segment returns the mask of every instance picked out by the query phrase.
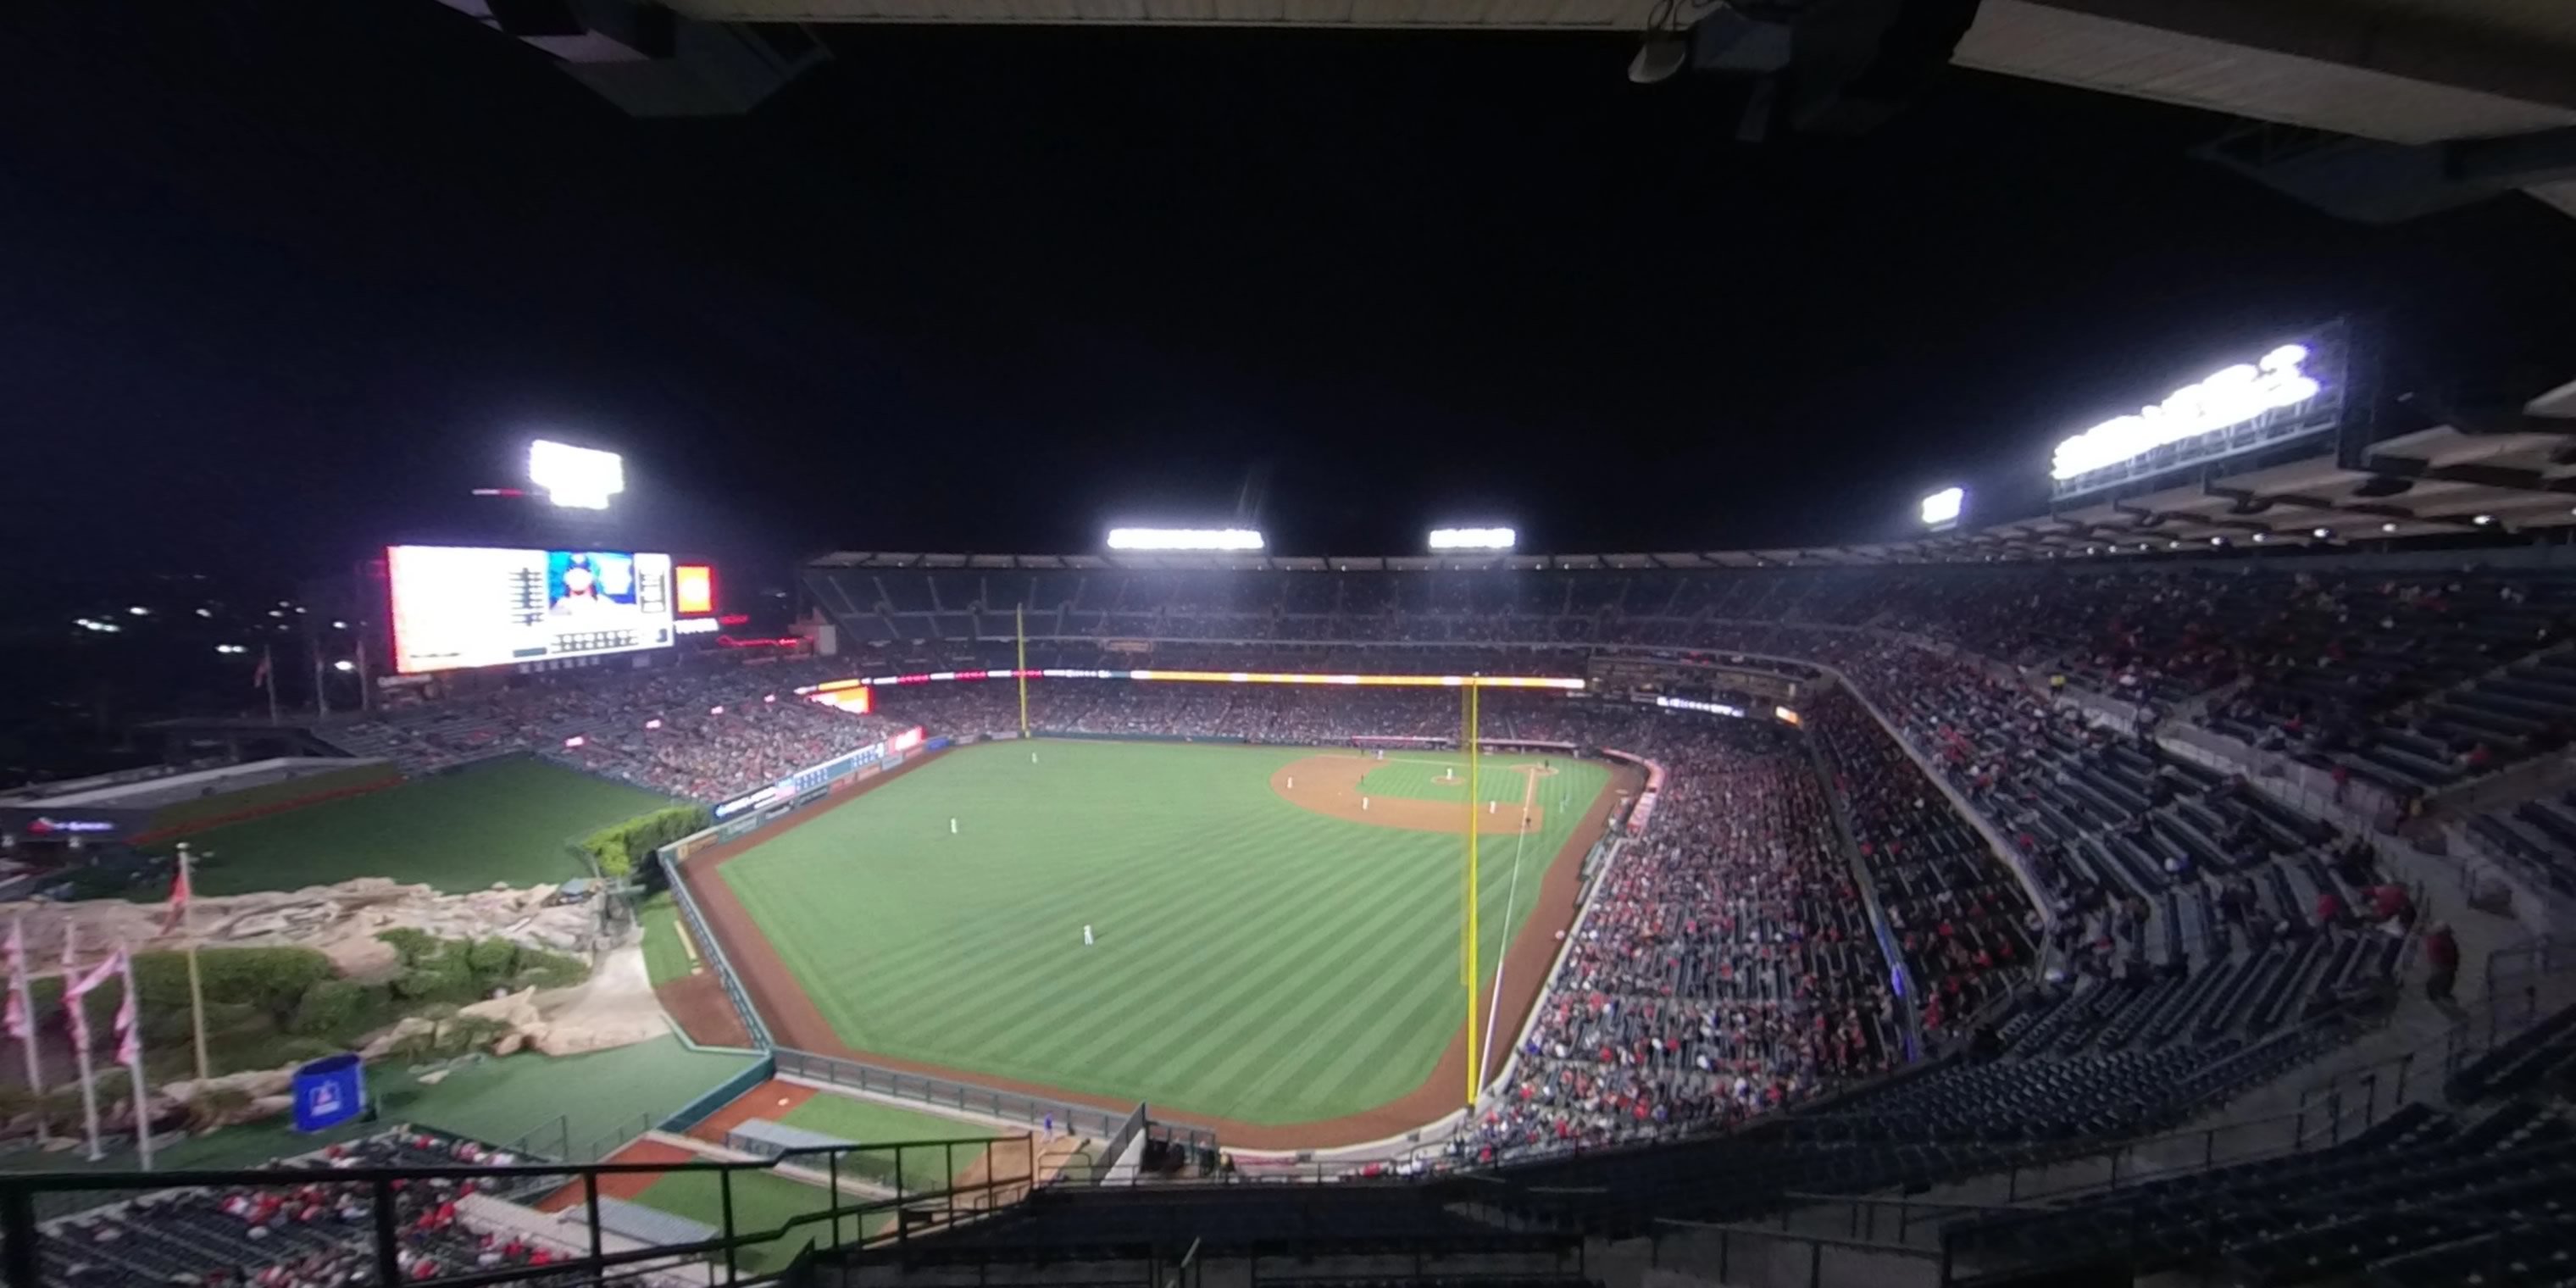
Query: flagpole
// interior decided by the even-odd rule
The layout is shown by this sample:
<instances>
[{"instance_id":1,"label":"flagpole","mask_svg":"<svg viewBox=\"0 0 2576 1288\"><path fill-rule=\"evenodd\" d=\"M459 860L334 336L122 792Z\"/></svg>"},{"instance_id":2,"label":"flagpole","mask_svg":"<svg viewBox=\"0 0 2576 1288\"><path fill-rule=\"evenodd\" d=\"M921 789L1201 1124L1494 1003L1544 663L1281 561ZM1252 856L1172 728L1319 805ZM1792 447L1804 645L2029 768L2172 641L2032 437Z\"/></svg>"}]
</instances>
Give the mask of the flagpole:
<instances>
[{"instance_id":1,"label":"flagpole","mask_svg":"<svg viewBox=\"0 0 2576 1288\"><path fill-rule=\"evenodd\" d=\"M373 701L372 694L373 687L363 629L356 633L355 644L355 657L360 690L360 710L364 712L372 710Z\"/></svg>"},{"instance_id":2,"label":"flagpole","mask_svg":"<svg viewBox=\"0 0 2576 1288\"><path fill-rule=\"evenodd\" d=\"M140 1032L140 1005L133 971L132 956L130 952L123 954L122 980L124 990L119 1017L124 1023L119 1036L120 1050L128 1068L134 1121L142 1171L150 1172L154 1166L154 1152L148 1108L148 1086L145 1075ZM204 1053L201 1045L198 1055L202 1063Z\"/></svg>"},{"instance_id":3,"label":"flagpole","mask_svg":"<svg viewBox=\"0 0 2576 1288\"><path fill-rule=\"evenodd\" d=\"M270 724L275 725L281 723L278 694L273 664L273 643L263 643L263 658L259 671L260 681L267 690Z\"/></svg>"},{"instance_id":4,"label":"flagpole","mask_svg":"<svg viewBox=\"0 0 2576 1288\"><path fill-rule=\"evenodd\" d=\"M307 635L308 650L313 665L314 693L317 719L327 721L329 713L326 684L326 670L318 635L308 624Z\"/></svg>"},{"instance_id":5,"label":"flagpole","mask_svg":"<svg viewBox=\"0 0 2576 1288\"><path fill-rule=\"evenodd\" d=\"M198 946L193 930L193 904L192 856L186 843L177 843L178 867L177 883L174 887L174 898L178 903L178 926L184 938L191 1009L196 1075L200 1086L211 1078L208 1053Z\"/></svg>"},{"instance_id":6,"label":"flagpole","mask_svg":"<svg viewBox=\"0 0 2576 1288\"><path fill-rule=\"evenodd\" d=\"M87 1159L94 1162L102 1160L104 1156L101 1144L87 1021L82 1009L85 1004L85 993L77 991L75 934L77 923L67 921L64 954L65 980L65 1000L72 1028L88 1148Z\"/></svg>"},{"instance_id":7,"label":"flagpole","mask_svg":"<svg viewBox=\"0 0 2576 1288\"><path fill-rule=\"evenodd\" d=\"M26 965L23 920L13 917L8 967L11 973L10 986L16 1012L25 1031L19 1035L24 1049L28 1085L35 1105L36 1132L39 1145L49 1143L50 1137L44 1106L45 1089L38 1046L38 1030Z\"/></svg>"}]
</instances>

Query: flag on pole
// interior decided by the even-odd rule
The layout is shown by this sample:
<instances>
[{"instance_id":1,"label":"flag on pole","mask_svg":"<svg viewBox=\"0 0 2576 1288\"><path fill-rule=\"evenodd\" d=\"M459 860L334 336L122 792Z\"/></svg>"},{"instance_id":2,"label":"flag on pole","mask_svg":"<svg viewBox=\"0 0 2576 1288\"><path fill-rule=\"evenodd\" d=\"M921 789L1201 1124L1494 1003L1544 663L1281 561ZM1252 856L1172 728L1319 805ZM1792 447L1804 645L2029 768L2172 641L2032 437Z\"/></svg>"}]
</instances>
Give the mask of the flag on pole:
<instances>
[{"instance_id":1,"label":"flag on pole","mask_svg":"<svg viewBox=\"0 0 2576 1288\"><path fill-rule=\"evenodd\" d=\"M185 916L192 894L189 866L183 857L177 863L167 911L158 933L164 937L177 929Z\"/></svg>"},{"instance_id":2,"label":"flag on pole","mask_svg":"<svg viewBox=\"0 0 2576 1288\"><path fill-rule=\"evenodd\" d=\"M5 945L5 954L8 973L8 992L6 1002L6 1030L10 1036L22 1041L31 1041L34 1033L33 1021L26 1004L28 986L23 921L14 918Z\"/></svg>"},{"instance_id":3,"label":"flag on pole","mask_svg":"<svg viewBox=\"0 0 2576 1288\"><path fill-rule=\"evenodd\" d=\"M85 997L122 969L124 954L121 949L101 961L85 975L75 977L67 974L64 1002L70 1020L76 1050L85 1054L91 1047L91 1036L82 1002Z\"/></svg>"},{"instance_id":4,"label":"flag on pole","mask_svg":"<svg viewBox=\"0 0 2576 1288\"><path fill-rule=\"evenodd\" d=\"M119 1044L117 1058L119 1062L131 1066L139 1062L140 1056L137 989L134 982L130 956L120 951L116 959L123 984L123 994L114 1021Z\"/></svg>"},{"instance_id":5,"label":"flag on pole","mask_svg":"<svg viewBox=\"0 0 2576 1288\"><path fill-rule=\"evenodd\" d=\"M28 1088L40 1101L35 1115L37 1138L41 1144L50 1141L50 1131L41 1101L45 1091L41 1058L37 1044L35 1019L33 1014L22 918L13 918L5 946L8 984L6 1031L21 1042Z\"/></svg>"},{"instance_id":6,"label":"flag on pole","mask_svg":"<svg viewBox=\"0 0 2576 1288\"><path fill-rule=\"evenodd\" d=\"M262 656L254 669L252 679L254 688L266 688L271 684L272 662L271 649L264 646Z\"/></svg>"}]
</instances>

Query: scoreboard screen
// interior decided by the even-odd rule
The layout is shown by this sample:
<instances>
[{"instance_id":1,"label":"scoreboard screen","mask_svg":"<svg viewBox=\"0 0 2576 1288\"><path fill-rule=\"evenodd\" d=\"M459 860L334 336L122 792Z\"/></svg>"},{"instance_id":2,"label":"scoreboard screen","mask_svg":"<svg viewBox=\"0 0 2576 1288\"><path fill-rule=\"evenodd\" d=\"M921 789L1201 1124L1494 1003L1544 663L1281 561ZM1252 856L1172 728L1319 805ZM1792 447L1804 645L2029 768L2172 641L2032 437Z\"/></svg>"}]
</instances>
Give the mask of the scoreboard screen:
<instances>
[{"instance_id":1,"label":"scoreboard screen","mask_svg":"<svg viewBox=\"0 0 2576 1288\"><path fill-rule=\"evenodd\" d=\"M589 550L554 550L398 545L386 551L395 662L398 672L409 674L636 651L672 645L674 635L673 565L668 554Z\"/></svg>"}]
</instances>

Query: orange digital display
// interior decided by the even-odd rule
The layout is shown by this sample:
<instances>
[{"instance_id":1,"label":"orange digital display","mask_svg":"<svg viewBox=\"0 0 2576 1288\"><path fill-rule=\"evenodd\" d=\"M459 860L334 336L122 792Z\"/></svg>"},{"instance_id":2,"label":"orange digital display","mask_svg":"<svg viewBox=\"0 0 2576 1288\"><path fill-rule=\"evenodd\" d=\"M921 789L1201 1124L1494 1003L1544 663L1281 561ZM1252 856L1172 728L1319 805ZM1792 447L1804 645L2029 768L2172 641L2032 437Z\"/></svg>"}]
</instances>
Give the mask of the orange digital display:
<instances>
[{"instance_id":1,"label":"orange digital display","mask_svg":"<svg viewBox=\"0 0 2576 1288\"><path fill-rule=\"evenodd\" d=\"M833 706L848 713L867 714L873 711L873 699L872 690L864 686L810 694L810 700Z\"/></svg>"},{"instance_id":2,"label":"orange digital display","mask_svg":"<svg viewBox=\"0 0 2576 1288\"><path fill-rule=\"evenodd\" d=\"M711 567L703 565L675 565L674 572L676 610L680 614L706 614L714 611L713 577Z\"/></svg>"}]
</instances>

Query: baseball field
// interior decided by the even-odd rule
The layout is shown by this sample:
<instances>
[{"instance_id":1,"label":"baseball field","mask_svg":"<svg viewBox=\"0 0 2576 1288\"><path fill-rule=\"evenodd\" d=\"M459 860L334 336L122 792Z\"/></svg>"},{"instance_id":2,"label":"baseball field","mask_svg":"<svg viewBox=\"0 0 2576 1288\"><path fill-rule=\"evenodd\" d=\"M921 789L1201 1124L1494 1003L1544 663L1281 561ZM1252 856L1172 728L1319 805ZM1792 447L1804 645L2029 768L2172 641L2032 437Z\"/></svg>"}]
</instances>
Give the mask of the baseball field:
<instances>
[{"instance_id":1,"label":"baseball field","mask_svg":"<svg viewBox=\"0 0 2576 1288\"><path fill-rule=\"evenodd\" d=\"M1147 1099L1159 1114L1207 1122L1240 1147L1349 1143L1417 1126L1460 1104L1466 1083L1459 953L1467 786L1461 755L1044 739L964 747L687 864L688 881L784 1043L1120 1107ZM1509 943L1500 1043L1508 1044L1572 917L1581 854L1598 837L1613 797L1612 771L1584 760L1490 755L1481 774L1480 957L1487 996Z\"/></svg>"}]
</instances>

